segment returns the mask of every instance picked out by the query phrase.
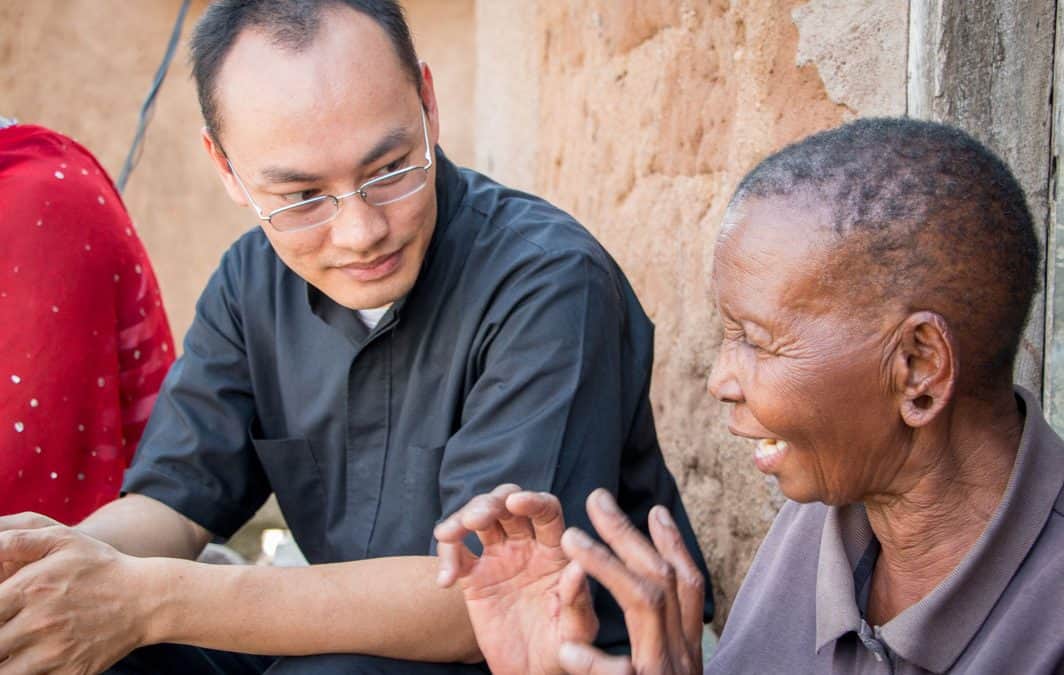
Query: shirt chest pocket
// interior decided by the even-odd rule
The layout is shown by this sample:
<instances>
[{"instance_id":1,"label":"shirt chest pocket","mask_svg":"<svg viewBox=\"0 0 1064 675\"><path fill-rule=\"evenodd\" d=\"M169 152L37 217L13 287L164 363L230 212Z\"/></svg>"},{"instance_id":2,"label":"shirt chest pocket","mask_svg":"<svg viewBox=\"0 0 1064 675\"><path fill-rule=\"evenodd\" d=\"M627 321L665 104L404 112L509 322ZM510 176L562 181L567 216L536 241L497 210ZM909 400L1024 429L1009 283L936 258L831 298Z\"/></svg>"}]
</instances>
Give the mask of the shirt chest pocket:
<instances>
[{"instance_id":1,"label":"shirt chest pocket","mask_svg":"<svg viewBox=\"0 0 1064 675\"><path fill-rule=\"evenodd\" d=\"M313 563L322 562L328 559L325 543L325 516L326 498L318 460L309 441L303 438L261 439L252 438L252 442L282 511L296 541L306 558Z\"/></svg>"}]
</instances>

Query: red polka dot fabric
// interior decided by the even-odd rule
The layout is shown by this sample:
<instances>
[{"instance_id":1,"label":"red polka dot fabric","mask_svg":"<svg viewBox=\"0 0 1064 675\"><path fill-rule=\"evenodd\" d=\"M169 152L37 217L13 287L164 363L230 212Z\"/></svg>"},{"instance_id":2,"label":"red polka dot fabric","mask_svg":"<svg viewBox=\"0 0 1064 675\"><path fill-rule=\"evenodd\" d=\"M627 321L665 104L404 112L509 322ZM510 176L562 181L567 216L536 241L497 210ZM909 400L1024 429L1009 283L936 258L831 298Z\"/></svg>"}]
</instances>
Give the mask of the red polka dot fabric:
<instances>
[{"instance_id":1,"label":"red polka dot fabric","mask_svg":"<svg viewBox=\"0 0 1064 675\"><path fill-rule=\"evenodd\" d=\"M32 510L72 525L117 496L123 473L131 459L163 379L174 358L174 346L156 279L129 217L109 177L90 153L67 137L38 126L20 125L0 129L0 514Z\"/></svg>"}]
</instances>

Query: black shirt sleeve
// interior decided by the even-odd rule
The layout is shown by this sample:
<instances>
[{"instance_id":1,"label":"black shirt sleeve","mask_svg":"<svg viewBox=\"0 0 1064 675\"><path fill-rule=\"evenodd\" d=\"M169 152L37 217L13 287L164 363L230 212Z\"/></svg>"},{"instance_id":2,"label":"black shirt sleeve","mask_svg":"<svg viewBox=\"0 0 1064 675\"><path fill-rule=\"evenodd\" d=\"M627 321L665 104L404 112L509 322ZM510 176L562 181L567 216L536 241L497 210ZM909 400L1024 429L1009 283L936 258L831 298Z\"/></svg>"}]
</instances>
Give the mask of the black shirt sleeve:
<instances>
[{"instance_id":1,"label":"black shirt sleeve","mask_svg":"<svg viewBox=\"0 0 1064 675\"><path fill-rule=\"evenodd\" d=\"M444 518L477 495L505 482L516 482L526 489L554 492L561 500L567 520L586 526L584 499L595 488L603 485L616 493L625 433L622 388L623 305L612 276L587 254L570 252L545 255L512 274L499 289L492 305L498 311L482 324L484 333L475 357L476 381L463 404L460 428L446 443L439 478L442 512ZM470 539L471 548L479 550L478 542Z\"/></svg>"},{"instance_id":2,"label":"black shirt sleeve","mask_svg":"<svg viewBox=\"0 0 1064 675\"><path fill-rule=\"evenodd\" d=\"M252 449L249 432L255 413L239 301L242 260L238 244L226 253L197 304L195 319L184 341L184 351L167 376L132 464L124 479L123 492L141 494L163 502L215 534L228 538L257 511L271 491L258 458Z\"/></svg>"}]
</instances>

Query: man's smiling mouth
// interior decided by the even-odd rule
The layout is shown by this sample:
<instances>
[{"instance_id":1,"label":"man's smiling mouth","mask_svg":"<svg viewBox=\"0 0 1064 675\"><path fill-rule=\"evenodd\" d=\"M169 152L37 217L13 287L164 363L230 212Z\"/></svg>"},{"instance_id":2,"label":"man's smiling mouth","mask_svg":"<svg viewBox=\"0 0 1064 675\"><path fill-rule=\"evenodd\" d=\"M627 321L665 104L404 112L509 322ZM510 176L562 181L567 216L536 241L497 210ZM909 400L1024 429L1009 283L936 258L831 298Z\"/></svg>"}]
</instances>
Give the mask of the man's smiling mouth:
<instances>
[{"instance_id":1,"label":"man's smiling mouth","mask_svg":"<svg viewBox=\"0 0 1064 675\"><path fill-rule=\"evenodd\" d=\"M398 269L401 262L404 249L400 248L392 253L381 256L365 263L355 262L336 267L358 281L373 281L389 275Z\"/></svg>"}]
</instances>

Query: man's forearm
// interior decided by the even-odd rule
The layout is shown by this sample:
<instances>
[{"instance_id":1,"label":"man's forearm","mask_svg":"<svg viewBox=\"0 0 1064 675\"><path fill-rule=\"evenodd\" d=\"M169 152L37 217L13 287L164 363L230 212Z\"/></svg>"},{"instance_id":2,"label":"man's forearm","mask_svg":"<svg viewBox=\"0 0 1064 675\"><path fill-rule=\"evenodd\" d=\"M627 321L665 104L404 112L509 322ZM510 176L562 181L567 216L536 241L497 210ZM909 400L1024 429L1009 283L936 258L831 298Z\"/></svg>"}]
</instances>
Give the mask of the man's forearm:
<instances>
[{"instance_id":1,"label":"man's forearm","mask_svg":"<svg viewBox=\"0 0 1064 675\"><path fill-rule=\"evenodd\" d=\"M142 571L151 582L146 590L155 597L150 613L149 643L170 642L238 652L283 655L326 653L357 653L412 660L445 662L481 660L461 593L456 589L441 589L436 586L437 559L431 556L372 559L299 568L276 568L256 566L216 566L158 558L143 560Z\"/></svg>"},{"instance_id":2,"label":"man's forearm","mask_svg":"<svg viewBox=\"0 0 1064 675\"><path fill-rule=\"evenodd\" d=\"M94 538L109 544L126 554L140 557L157 556L191 559L197 556L212 536L208 531L161 502L145 496L132 494L102 506L78 525L76 529Z\"/></svg>"}]
</instances>

